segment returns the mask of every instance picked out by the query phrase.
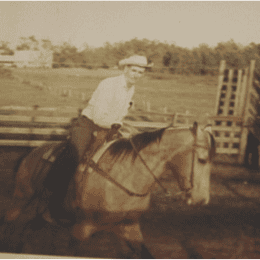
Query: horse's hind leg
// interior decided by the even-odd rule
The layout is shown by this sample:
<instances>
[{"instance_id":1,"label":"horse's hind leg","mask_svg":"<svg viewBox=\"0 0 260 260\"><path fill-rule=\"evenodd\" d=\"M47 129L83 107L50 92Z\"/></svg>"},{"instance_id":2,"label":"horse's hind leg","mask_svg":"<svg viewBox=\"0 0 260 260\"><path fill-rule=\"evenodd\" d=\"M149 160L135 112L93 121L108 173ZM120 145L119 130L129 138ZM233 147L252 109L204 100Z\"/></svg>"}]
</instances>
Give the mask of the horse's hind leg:
<instances>
[{"instance_id":1,"label":"horse's hind leg","mask_svg":"<svg viewBox=\"0 0 260 260\"><path fill-rule=\"evenodd\" d=\"M22 230L20 225L17 225L17 221L16 221L19 215L21 210L13 210L12 207L10 211L9 209L1 219L0 230L0 252L17 252L21 251L16 247L21 243L18 241L21 235Z\"/></svg>"},{"instance_id":2,"label":"horse's hind leg","mask_svg":"<svg viewBox=\"0 0 260 260\"><path fill-rule=\"evenodd\" d=\"M126 244L131 250L134 255L137 255L137 258L148 259L152 259L154 258L149 251L145 245L144 242L143 236L141 232L140 226L138 222L135 222L135 223L127 225L123 224L119 225L114 228L114 232L121 238L123 239Z\"/></svg>"},{"instance_id":3,"label":"horse's hind leg","mask_svg":"<svg viewBox=\"0 0 260 260\"><path fill-rule=\"evenodd\" d=\"M23 244L23 235L25 227L23 225L19 225L19 223L13 222L5 222L0 229L0 252L5 252L20 253L22 252Z\"/></svg>"},{"instance_id":4,"label":"horse's hind leg","mask_svg":"<svg viewBox=\"0 0 260 260\"><path fill-rule=\"evenodd\" d=\"M23 205L24 207L24 203L19 200L15 199L14 199L12 203L10 205L5 214L1 220L0 235L0 251L9 252L20 253L22 249L23 243L23 239L24 231L27 227L28 222L30 222L34 217L33 213L29 218L27 215L25 217L22 213L24 210ZM32 207L34 208L34 206L38 204L33 203Z\"/></svg>"}]
</instances>

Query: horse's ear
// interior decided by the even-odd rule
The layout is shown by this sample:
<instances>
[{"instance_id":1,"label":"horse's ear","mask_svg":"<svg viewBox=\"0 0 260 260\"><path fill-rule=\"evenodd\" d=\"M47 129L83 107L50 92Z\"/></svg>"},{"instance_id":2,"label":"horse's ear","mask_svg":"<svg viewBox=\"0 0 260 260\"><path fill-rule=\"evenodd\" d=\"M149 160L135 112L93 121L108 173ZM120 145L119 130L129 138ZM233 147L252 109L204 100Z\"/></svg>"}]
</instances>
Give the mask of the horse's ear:
<instances>
[{"instance_id":1,"label":"horse's ear","mask_svg":"<svg viewBox=\"0 0 260 260\"><path fill-rule=\"evenodd\" d=\"M198 127L198 123L195 121L193 124L193 126L191 130L194 135L196 136Z\"/></svg>"},{"instance_id":2,"label":"horse's ear","mask_svg":"<svg viewBox=\"0 0 260 260\"><path fill-rule=\"evenodd\" d=\"M207 124L204 128L203 130L208 131L211 135L212 133L212 125L211 124Z\"/></svg>"}]
</instances>

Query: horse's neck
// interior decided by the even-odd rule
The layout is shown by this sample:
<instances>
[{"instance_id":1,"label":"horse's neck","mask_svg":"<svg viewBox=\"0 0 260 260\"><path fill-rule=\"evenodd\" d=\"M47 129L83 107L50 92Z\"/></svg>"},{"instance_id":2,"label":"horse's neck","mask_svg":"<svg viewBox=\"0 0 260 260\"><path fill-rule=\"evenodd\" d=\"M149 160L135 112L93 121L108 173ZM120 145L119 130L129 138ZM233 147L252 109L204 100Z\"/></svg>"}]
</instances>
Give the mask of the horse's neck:
<instances>
[{"instance_id":1,"label":"horse's neck","mask_svg":"<svg viewBox=\"0 0 260 260\"><path fill-rule=\"evenodd\" d=\"M192 138L189 131L181 130L166 130L162 137L160 141L159 140L140 151L140 155L147 165L152 171L155 176L158 177L164 172L165 165L174 155L178 153L178 150L184 149L188 145L192 142ZM141 167L147 172L146 167Z\"/></svg>"},{"instance_id":2,"label":"horse's neck","mask_svg":"<svg viewBox=\"0 0 260 260\"><path fill-rule=\"evenodd\" d=\"M109 151L103 156L99 162L100 165L103 170L108 172L111 177L128 189L135 192L142 193L146 193L154 182L154 178L153 175L159 178L164 171L164 167L167 161L169 161L179 149L184 147L187 143L191 143L191 132L182 130L176 131L165 130L160 140L151 143L141 150L136 157L134 151L129 153L122 151L120 155L115 159L115 155Z\"/></svg>"}]
</instances>

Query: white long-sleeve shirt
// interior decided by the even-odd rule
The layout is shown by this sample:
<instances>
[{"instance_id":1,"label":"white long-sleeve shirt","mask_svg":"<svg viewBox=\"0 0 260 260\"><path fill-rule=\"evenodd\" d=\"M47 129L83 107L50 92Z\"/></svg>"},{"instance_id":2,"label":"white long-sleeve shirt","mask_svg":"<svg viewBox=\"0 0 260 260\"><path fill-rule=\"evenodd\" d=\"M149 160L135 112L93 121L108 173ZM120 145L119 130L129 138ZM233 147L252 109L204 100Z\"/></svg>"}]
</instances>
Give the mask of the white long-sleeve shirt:
<instances>
[{"instance_id":1,"label":"white long-sleeve shirt","mask_svg":"<svg viewBox=\"0 0 260 260\"><path fill-rule=\"evenodd\" d=\"M104 80L100 83L95 91L92 96L86 108L82 112L82 114L90 119L96 124L104 128L110 128L112 124L118 123L122 125L123 118L127 115L130 104L134 93L135 87L128 88L126 82L124 74L119 76L110 78Z\"/></svg>"}]
</instances>

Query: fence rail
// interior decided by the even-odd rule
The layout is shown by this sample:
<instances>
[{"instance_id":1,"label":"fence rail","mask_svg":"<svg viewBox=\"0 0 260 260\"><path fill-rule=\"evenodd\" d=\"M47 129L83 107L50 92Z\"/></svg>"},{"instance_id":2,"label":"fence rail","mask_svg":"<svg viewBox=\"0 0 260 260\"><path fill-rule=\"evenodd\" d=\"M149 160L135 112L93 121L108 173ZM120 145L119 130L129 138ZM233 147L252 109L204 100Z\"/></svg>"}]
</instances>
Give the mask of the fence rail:
<instances>
[{"instance_id":1,"label":"fence rail","mask_svg":"<svg viewBox=\"0 0 260 260\"><path fill-rule=\"evenodd\" d=\"M37 107L28 107L6 106L4 107L0 107L0 124L0 145L5 146L38 146L48 142L59 142L67 139L72 119L77 117L82 110L74 107L59 108ZM162 128L170 126L191 126L195 116L187 112L185 113L163 113L151 111L140 111L130 110L128 118L124 122L122 129L122 134L126 137L144 130ZM225 125L216 125L212 126L212 130L215 136L218 145L217 149L217 153L227 153L238 154L238 148L226 147L228 143L239 143L239 136L232 136L233 132L241 133L241 117L219 116L209 116L207 121L224 122L234 122L237 124L232 127ZM165 119L166 116L169 120L165 122L142 121L145 115L148 116L160 116ZM66 111L66 116L60 117L59 114L64 112ZM28 112L28 115L24 116L24 112ZM43 114L50 114L47 116L43 116ZM230 133L227 137L227 132Z\"/></svg>"},{"instance_id":2,"label":"fence rail","mask_svg":"<svg viewBox=\"0 0 260 260\"><path fill-rule=\"evenodd\" d=\"M21 146L37 146L47 142L57 142L66 140L72 120L78 117L82 110L75 107L63 107L59 108L41 107L35 106L31 107L9 106L4 106L0 108L0 145ZM131 134L137 133L146 129L152 129L163 128L172 125L179 126L190 125L189 120L195 116L188 113L162 113L155 111L138 111L130 109L128 117L124 120L122 130L123 136L127 137ZM160 116L164 122L144 121L145 116L148 119L154 116Z\"/></svg>"},{"instance_id":3,"label":"fence rail","mask_svg":"<svg viewBox=\"0 0 260 260\"><path fill-rule=\"evenodd\" d=\"M63 141L67 139L72 119L78 117L80 109L73 107L59 108L33 107L4 106L6 107L0 107L0 146L17 146L36 147L49 142L53 143ZM174 126L191 126L193 121L194 115L187 113L168 113L166 114L157 112L145 111L131 111L128 116L137 121L128 120L124 120L122 130L123 136L128 137L133 134L149 129L154 129L167 127L171 125ZM216 152L220 154L239 154L241 135L243 125L242 118L238 116L208 116L208 122L215 122L212 127L212 129L217 145ZM166 122L149 122L138 120L138 115L145 116L157 115L170 118L170 121ZM57 114L66 111L68 115L61 117ZM32 115L23 116L24 111L29 113ZM42 116L42 113L50 113L49 116ZM182 119L179 122L178 118Z\"/></svg>"}]
</instances>

